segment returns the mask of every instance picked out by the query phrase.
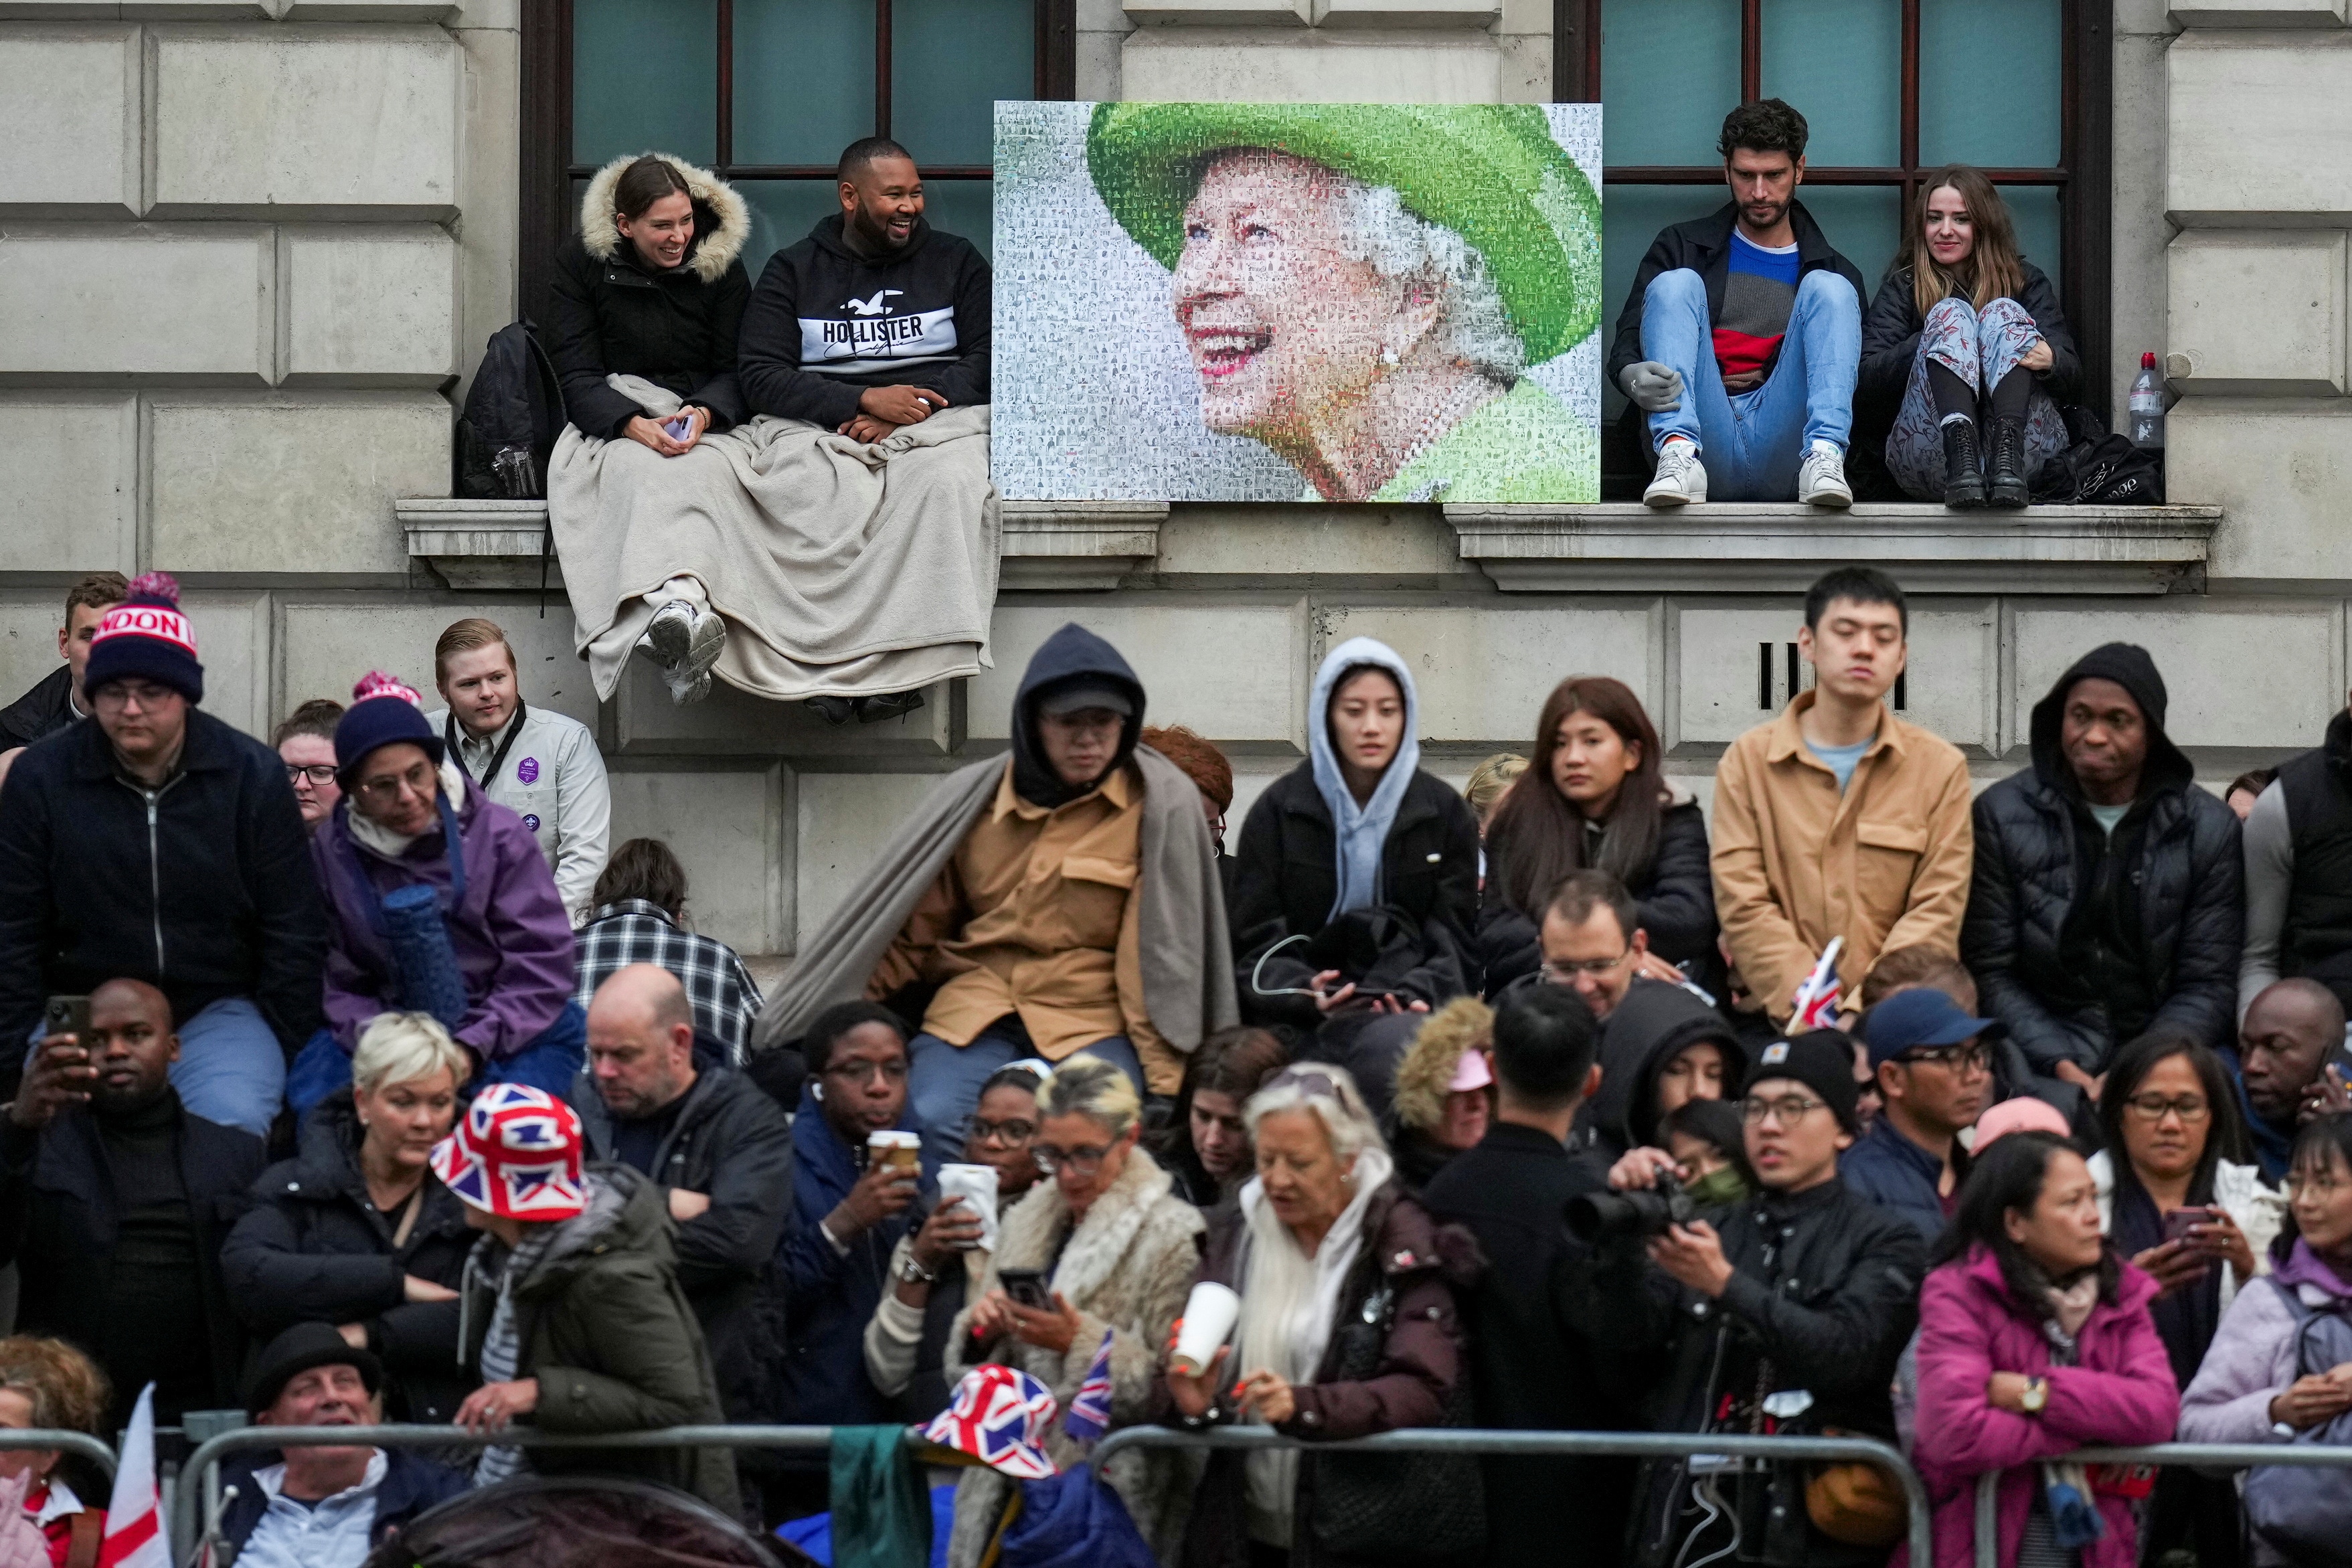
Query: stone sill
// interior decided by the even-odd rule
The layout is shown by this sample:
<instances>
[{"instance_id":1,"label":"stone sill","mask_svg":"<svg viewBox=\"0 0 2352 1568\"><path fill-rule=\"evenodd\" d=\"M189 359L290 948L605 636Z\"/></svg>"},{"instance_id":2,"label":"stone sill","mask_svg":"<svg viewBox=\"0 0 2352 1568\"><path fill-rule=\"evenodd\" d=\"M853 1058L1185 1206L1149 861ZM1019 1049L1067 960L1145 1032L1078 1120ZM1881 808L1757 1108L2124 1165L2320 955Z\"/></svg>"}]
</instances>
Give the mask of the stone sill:
<instances>
[{"instance_id":1,"label":"stone sill","mask_svg":"<svg viewBox=\"0 0 2352 1568\"><path fill-rule=\"evenodd\" d=\"M1115 588L1123 577L1158 559L1160 529L1170 510L1165 503L1009 501L1002 506L1001 591L1101 591ZM466 591L537 590L541 583L548 517L544 500L403 499L394 504L410 558L426 563L451 589ZM560 562L548 560L546 581L551 589L563 584Z\"/></svg>"},{"instance_id":2,"label":"stone sill","mask_svg":"<svg viewBox=\"0 0 2352 1568\"><path fill-rule=\"evenodd\" d=\"M1636 502L1587 505L1447 505L1442 509L1459 537L1461 555L1507 591L1676 591L1722 592L1800 592L1832 566L1860 562L1885 568L1910 590L1938 592L2155 594L2203 591L2210 539L2223 515L2213 506L2036 507L2019 511L1958 511L1925 504L1864 504L1839 513L1790 503L1706 503L1676 511L1655 511Z\"/></svg>"}]
</instances>

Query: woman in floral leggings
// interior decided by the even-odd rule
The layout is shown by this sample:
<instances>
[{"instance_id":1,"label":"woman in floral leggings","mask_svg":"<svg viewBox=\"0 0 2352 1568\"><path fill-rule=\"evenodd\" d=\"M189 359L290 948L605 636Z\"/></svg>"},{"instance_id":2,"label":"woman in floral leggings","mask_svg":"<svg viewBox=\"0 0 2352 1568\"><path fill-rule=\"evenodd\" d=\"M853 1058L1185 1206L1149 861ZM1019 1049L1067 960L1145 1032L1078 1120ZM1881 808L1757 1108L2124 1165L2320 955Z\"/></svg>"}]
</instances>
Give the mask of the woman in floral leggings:
<instances>
[{"instance_id":1,"label":"woman in floral leggings","mask_svg":"<svg viewBox=\"0 0 2352 1568\"><path fill-rule=\"evenodd\" d=\"M2044 275L2019 254L2008 209L1987 177L1977 169L1955 164L1927 177L1906 221L1905 241L1865 319L1856 401L1900 404L1885 450L1887 467L1906 495L1956 507L2022 507L2033 471L2069 443L2058 405L2078 395L2082 366L2054 290Z\"/></svg>"}]
</instances>

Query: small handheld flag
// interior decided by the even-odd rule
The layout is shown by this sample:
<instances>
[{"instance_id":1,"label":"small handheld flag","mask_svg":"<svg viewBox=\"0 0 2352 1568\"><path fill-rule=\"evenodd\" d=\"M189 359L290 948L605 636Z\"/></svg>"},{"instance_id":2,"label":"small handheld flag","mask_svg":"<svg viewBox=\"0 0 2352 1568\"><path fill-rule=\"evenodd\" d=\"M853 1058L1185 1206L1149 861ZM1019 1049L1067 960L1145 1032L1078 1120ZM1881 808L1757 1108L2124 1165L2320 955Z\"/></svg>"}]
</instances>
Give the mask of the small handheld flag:
<instances>
[{"instance_id":1,"label":"small handheld flag","mask_svg":"<svg viewBox=\"0 0 2352 1568\"><path fill-rule=\"evenodd\" d=\"M1064 1415L1063 1430L1072 1441L1087 1445L1099 1440L1108 1428L1111 1414L1111 1385L1110 1359L1114 1334L1107 1329L1097 1352L1080 1387L1073 1396Z\"/></svg>"},{"instance_id":2,"label":"small handheld flag","mask_svg":"<svg viewBox=\"0 0 2352 1568\"><path fill-rule=\"evenodd\" d=\"M1835 963L1843 945L1843 936L1832 936L1811 971L1794 992L1794 1006L1790 1032L1793 1034L1802 1030L1834 1028L1841 997Z\"/></svg>"}]
</instances>

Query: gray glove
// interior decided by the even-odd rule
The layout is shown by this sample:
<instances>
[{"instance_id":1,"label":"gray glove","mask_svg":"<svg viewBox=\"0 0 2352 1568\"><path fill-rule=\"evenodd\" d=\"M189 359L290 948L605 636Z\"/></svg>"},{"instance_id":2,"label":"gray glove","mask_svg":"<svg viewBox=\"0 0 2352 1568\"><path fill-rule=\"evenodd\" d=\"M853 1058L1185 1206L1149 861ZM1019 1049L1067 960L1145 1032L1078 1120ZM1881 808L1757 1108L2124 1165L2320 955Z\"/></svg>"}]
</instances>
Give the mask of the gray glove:
<instances>
[{"instance_id":1,"label":"gray glove","mask_svg":"<svg viewBox=\"0 0 2352 1568\"><path fill-rule=\"evenodd\" d=\"M1683 395L1683 379L1678 371L1663 363L1655 361L1639 361L1625 368L1619 379L1620 389L1632 402L1648 413L1668 412L1678 406Z\"/></svg>"}]
</instances>

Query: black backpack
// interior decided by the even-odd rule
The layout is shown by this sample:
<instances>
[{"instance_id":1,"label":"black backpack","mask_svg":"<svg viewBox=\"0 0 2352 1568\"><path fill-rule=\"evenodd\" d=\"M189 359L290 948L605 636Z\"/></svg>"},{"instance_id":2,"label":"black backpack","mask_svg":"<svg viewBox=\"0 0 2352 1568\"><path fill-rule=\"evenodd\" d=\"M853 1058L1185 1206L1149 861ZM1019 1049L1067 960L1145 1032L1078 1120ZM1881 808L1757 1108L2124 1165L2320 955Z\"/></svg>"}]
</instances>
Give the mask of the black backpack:
<instances>
[{"instance_id":1,"label":"black backpack","mask_svg":"<svg viewBox=\"0 0 2352 1568\"><path fill-rule=\"evenodd\" d=\"M2124 436L2109 433L2095 412L2081 406L2066 406L2062 412L2074 444L2046 461L2032 480L2029 499L2035 504L2067 505L2162 504L2165 496L2161 451L2137 447Z\"/></svg>"},{"instance_id":2,"label":"black backpack","mask_svg":"<svg viewBox=\"0 0 2352 1568\"><path fill-rule=\"evenodd\" d=\"M567 418L557 374L530 320L521 319L492 335L470 388L457 429L457 496L467 498L527 499L544 498L546 465Z\"/></svg>"}]
</instances>

